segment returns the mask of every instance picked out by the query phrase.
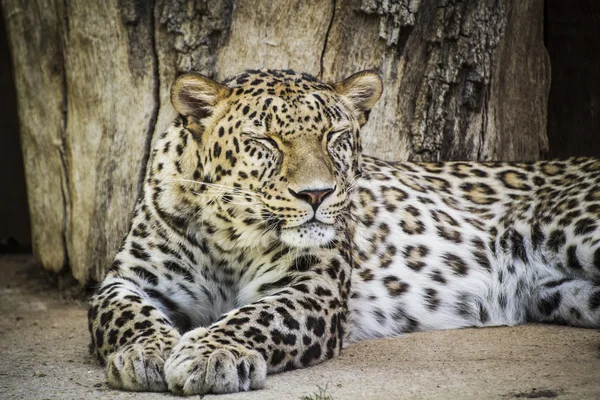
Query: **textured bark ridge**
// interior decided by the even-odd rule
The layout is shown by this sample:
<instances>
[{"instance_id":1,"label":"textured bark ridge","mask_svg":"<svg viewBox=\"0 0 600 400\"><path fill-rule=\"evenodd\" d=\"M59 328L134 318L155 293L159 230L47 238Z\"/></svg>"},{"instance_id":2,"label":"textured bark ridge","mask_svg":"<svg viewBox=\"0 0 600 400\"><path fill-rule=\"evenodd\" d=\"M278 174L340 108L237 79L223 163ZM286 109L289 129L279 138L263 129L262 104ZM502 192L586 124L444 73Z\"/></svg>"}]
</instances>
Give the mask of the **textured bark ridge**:
<instances>
[{"instance_id":1,"label":"textured bark ridge","mask_svg":"<svg viewBox=\"0 0 600 400\"><path fill-rule=\"evenodd\" d=\"M379 35L382 39L385 39L388 46L392 46L404 42L411 30L401 28L413 27L416 21L416 15L421 5L421 0L393 0L389 1L383 0L363 0L360 5L360 9L367 14L374 14L380 16ZM401 32L403 35L401 39Z\"/></svg>"},{"instance_id":2,"label":"textured bark ridge","mask_svg":"<svg viewBox=\"0 0 600 400\"><path fill-rule=\"evenodd\" d=\"M432 26L426 34L424 45L427 51L427 59L424 68L424 76L416 95L413 121L409 130L414 158L422 160L481 158L481 149L487 128L483 114L488 112L486 103L490 89L491 71L493 67L493 52L504 32L505 14L502 3L488 4L481 2L466 1L440 5L431 14ZM480 126L473 130L475 124Z\"/></svg>"},{"instance_id":3,"label":"textured bark ridge","mask_svg":"<svg viewBox=\"0 0 600 400\"><path fill-rule=\"evenodd\" d=\"M142 184L152 140L175 117L169 101L170 84L178 73L194 70L220 80L248 68L292 68L313 74L326 81L336 81L365 68L379 70L385 81L384 94L372 113L363 135L365 152L388 160L495 159L536 159L547 149L546 112L549 67L542 40L543 1L493 0L337 0L310 2L299 0L167 0L94 2L2 0L13 58L35 255L45 268L56 272L70 270L81 284L101 279L129 225L130 214Z\"/></svg>"},{"instance_id":4,"label":"textured bark ridge","mask_svg":"<svg viewBox=\"0 0 600 400\"><path fill-rule=\"evenodd\" d=\"M550 81L548 77L549 65L543 45L543 2L493 1L438 1L400 0L396 1L364 0L359 7L365 13L379 16L379 34L388 47L394 47L396 51L386 54L390 60L390 81L398 86L391 91L395 97L400 92L398 103L391 99L399 124L400 136L405 138L405 152L407 157L414 160L505 159L537 159L541 152L547 151L546 128L546 99ZM500 120L496 113L504 113L504 106L507 102L513 115L504 114ZM531 100L530 104L518 101L524 98ZM506 96L516 95L508 102ZM532 68L524 71L525 66Z\"/></svg>"}]
</instances>

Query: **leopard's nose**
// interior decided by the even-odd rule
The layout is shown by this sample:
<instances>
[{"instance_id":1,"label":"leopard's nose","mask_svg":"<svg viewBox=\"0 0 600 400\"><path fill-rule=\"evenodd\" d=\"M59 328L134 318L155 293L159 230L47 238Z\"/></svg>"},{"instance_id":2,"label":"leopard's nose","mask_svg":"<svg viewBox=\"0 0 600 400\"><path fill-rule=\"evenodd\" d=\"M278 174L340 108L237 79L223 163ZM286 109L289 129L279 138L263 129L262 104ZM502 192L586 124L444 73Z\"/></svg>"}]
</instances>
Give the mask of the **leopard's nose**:
<instances>
[{"instance_id":1,"label":"leopard's nose","mask_svg":"<svg viewBox=\"0 0 600 400\"><path fill-rule=\"evenodd\" d=\"M309 203L312 207L315 212L329 194L334 193L335 187L333 188L316 189L304 190L297 192L291 189L288 189L291 194L297 198L305 201Z\"/></svg>"}]
</instances>

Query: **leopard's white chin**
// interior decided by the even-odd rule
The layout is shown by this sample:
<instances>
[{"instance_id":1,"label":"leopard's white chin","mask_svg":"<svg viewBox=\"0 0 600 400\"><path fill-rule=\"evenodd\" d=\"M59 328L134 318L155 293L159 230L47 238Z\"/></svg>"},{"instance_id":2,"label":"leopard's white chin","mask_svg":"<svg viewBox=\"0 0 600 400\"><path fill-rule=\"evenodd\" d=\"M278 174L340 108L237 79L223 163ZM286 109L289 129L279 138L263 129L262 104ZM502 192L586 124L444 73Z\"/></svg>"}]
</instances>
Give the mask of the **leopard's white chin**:
<instances>
[{"instance_id":1,"label":"leopard's white chin","mask_svg":"<svg viewBox=\"0 0 600 400\"><path fill-rule=\"evenodd\" d=\"M326 245L334 240L336 232L336 226L317 222L311 222L295 227L282 229L280 237L281 241L289 246L301 248L312 247L318 247Z\"/></svg>"}]
</instances>

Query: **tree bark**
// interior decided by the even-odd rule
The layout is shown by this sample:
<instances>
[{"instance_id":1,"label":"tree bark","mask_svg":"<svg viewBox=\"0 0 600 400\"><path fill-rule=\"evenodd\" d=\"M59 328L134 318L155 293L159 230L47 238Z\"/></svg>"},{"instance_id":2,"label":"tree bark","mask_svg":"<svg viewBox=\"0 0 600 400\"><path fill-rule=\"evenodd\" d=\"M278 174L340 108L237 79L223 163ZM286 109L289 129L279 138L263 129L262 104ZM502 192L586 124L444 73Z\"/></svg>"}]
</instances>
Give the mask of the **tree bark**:
<instances>
[{"instance_id":1,"label":"tree bark","mask_svg":"<svg viewBox=\"0 0 600 400\"><path fill-rule=\"evenodd\" d=\"M56 272L69 270L81 284L100 280L129 225L131 209L140 190L153 137L165 129L175 115L169 103L170 84L178 73L194 70L219 80L250 68L291 68L310 73L326 81L335 81L363 69L380 70L385 82L384 96L372 112L363 136L365 152L389 160L493 159L534 160L547 150L546 127L546 102L549 84L547 59L543 44L543 1L493 0L332 0L328 1L278 0L267 2L252 0L115 0L100 2L2 0L13 59L35 255L43 267Z\"/></svg>"}]
</instances>

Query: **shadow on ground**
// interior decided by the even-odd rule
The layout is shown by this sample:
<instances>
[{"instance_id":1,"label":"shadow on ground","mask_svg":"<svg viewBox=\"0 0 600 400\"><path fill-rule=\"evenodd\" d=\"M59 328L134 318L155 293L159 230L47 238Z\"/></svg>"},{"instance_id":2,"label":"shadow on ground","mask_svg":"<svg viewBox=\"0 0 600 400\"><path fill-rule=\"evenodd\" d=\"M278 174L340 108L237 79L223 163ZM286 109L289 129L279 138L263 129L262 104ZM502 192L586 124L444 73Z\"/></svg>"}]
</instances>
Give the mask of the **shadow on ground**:
<instances>
[{"instance_id":1,"label":"shadow on ground","mask_svg":"<svg viewBox=\"0 0 600 400\"><path fill-rule=\"evenodd\" d=\"M600 399L600 331L557 326L529 325L524 327L473 329L419 333L392 339L369 341L349 346L338 359L307 369L269 377L266 390L218 397L222 399L299 399L319 391L318 386L327 387L327 392L334 400L351 399L525 399L529 398ZM105 386L103 370L87 352L88 338L85 303L71 292L57 292L43 280L28 256L0 256L0 399L164 399L176 397L161 393L133 393L114 391Z\"/></svg>"}]
</instances>

